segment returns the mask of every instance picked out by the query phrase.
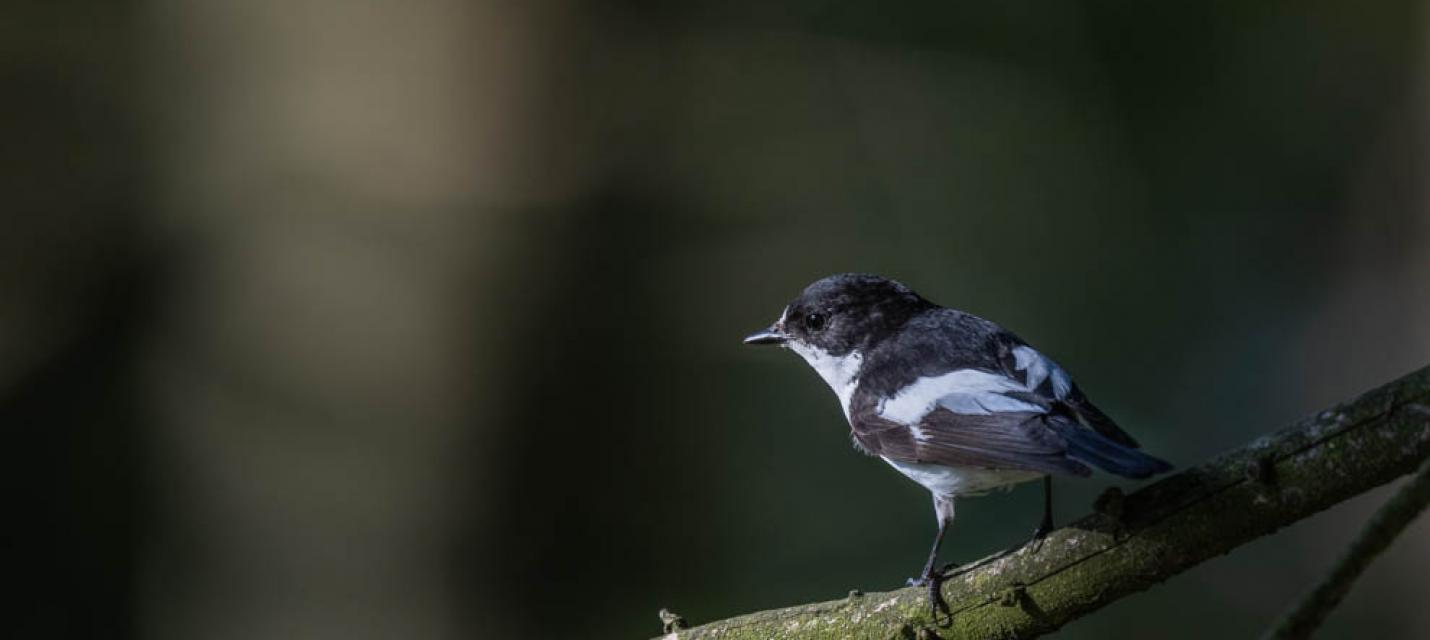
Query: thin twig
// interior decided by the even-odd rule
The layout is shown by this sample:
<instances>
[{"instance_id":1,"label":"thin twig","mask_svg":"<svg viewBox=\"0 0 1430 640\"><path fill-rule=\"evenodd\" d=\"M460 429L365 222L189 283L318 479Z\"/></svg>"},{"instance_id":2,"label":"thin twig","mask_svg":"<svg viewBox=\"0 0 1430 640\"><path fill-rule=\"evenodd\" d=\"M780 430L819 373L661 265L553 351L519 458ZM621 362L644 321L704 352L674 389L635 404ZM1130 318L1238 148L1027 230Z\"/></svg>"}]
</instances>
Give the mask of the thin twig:
<instances>
[{"instance_id":1,"label":"thin twig","mask_svg":"<svg viewBox=\"0 0 1430 640\"><path fill-rule=\"evenodd\" d=\"M1426 460L1414 478L1381 507L1323 581L1303 597L1298 604L1285 615L1275 629L1265 637L1277 640L1301 639L1309 637L1346 595L1359 575L1403 532L1430 503L1430 459Z\"/></svg>"}]
</instances>

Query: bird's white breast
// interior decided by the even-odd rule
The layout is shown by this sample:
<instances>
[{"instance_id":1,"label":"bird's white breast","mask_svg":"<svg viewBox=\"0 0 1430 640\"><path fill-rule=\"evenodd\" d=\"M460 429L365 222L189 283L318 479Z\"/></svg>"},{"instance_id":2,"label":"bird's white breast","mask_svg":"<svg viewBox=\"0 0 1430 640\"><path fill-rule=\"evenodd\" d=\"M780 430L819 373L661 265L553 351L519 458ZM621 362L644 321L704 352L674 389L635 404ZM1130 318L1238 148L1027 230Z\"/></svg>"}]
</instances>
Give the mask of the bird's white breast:
<instances>
[{"instance_id":1,"label":"bird's white breast","mask_svg":"<svg viewBox=\"0 0 1430 640\"><path fill-rule=\"evenodd\" d=\"M858 376L862 362L862 357L856 351L839 357L821 349L792 340L788 346L805 360L831 388L837 395L847 419L850 415L850 403L853 394L858 385Z\"/></svg>"},{"instance_id":2,"label":"bird's white breast","mask_svg":"<svg viewBox=\"0 0 1430 640\"><path fill-rule=\"evenodd\" d=\"M1042 477L1040 473L1015 470L1000 470L972 467L959 467L920 463L903 462L880 456L889 464L901 473L924 487L937 496L947 497L977 495L997 489L1010 489L1013 485Z\"/></svg>"}]
</instances>

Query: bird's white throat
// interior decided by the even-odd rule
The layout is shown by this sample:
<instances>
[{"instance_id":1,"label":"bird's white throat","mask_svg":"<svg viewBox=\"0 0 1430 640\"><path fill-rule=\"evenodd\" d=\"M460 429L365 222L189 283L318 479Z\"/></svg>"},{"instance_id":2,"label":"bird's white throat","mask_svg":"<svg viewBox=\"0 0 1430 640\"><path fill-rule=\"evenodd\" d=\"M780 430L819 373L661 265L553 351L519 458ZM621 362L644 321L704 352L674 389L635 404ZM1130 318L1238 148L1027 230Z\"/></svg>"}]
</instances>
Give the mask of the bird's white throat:
<instances>
[{"instance_id":1,"label":"bird's white throat","mask_svg":"<svg viewBox=\"0 0 1430 640\"><path fill-rule=\"evenodd\" d=\"M857 385L863 357L854 350L842 356L833 355L822 349L792 339L785 345L802 357L812 367L837 395L847 420L850 414L850 402Z\"/></svg>"}]
</instances>

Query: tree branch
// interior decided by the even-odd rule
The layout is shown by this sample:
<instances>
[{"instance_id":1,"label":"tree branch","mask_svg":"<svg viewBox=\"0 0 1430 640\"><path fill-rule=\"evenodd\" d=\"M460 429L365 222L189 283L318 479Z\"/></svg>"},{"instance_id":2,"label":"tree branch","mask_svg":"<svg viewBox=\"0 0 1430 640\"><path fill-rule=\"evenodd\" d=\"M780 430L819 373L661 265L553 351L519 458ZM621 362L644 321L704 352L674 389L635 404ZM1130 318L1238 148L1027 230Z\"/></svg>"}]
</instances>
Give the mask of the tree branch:
<instances>
[{"instance_id":1,"label":"tree branch","mask_svg":"<svg viewBox=\"0 0 1430 640\"><path fill-rule=\"evenodd\" d=\"M1366 567L1395 540L1398 535L1430 504L1430 458L1421 465L1415 477L1382 506L1324 580L1313 590L1306 594L1294 610L1289 611L1268 638L1283 640L1309 637L1330 611L1337 606Z\"/></svg>"},{"instance_id":2,"label":"tree branch","mask_svg":"<svg viewBox=\"0 0 1430 640\"><path fill-rule=\"evenodd\" d=\"M1037 550L1026 548L947 580L943 591L952 613L937 626L929 615L926 590L919 588L851 596L846 599L755 613L666 634L666 639L947 638L1027 638L1046 633L1129 594L1142 591L1200 563L1415 470L1430 454L1430 370L1429 366L1236 450L1124 496L1114 488L1099 497L1093 514L1052 533Z\"/></svg>"}]
</instances>

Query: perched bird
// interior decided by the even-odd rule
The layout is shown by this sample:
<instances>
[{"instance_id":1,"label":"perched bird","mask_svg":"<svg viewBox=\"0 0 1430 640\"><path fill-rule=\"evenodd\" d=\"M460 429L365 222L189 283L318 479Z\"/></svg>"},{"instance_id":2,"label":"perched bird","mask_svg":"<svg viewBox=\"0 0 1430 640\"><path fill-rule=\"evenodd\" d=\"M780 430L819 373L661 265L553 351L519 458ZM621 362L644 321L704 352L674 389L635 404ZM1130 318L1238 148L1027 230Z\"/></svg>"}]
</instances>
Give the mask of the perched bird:
<instances>
[{"instance_id":1,"label":"perched bird","mask_svg":"<svg viewBox=\"0 0 1430 640\"><path fill-rule=\"evenodd\" d=\"M943 574L933 569L946 529L953 522L955 499L1043 478L1045 511L1033 538L1043 538L1052 528L1051 476L1089 476L1093 467L1128 478L1143 478L1172 469L1168 463L1139 451L1136 441L1093 405L1062 368L1009 331L986 319L933 304L902 284L875 275L841 274L815 281L793 300L774 324L745 338L745 344L784 346L802 356L837 394L857 448L884 461L931 492L938 528L928 559L914 584L927 584L935 614L943 605L938 586Z\"/></svg>"}]
</instances>

